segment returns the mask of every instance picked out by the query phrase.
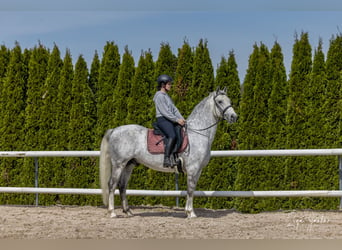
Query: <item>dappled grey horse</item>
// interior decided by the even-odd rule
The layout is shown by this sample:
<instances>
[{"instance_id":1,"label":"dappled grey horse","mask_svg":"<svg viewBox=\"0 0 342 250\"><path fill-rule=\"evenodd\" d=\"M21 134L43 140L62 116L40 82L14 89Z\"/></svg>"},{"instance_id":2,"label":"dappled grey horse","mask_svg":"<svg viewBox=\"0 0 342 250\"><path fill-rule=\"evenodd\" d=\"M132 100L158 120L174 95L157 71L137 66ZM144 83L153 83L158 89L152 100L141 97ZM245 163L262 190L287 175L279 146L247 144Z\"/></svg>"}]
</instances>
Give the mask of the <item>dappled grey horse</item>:
<instances>
[{"instance_id":1,"label":"dappled grey horse","mask_svg":"<svg viewBox=\"0 0 342 250\"><path fill-rule=\"evenodd\" d=\"M126 125L108 130L102 140L100 155L100 179L102 191L103 202L108 207L111 217L116 217L114 210L114 192L118 185L122 202L123 211L128 215L133 215L128 205L126 194L127 184L133 169L137 164L142 164L154 170L165 172L176 172L178 168L167 168L163 167L164 154L152 154L148 152L147 145L147 133L148 129L139 125ZM226 94L226 90L217 89L211 93L198 104L187 119L187 131L189 140L189 144L185 152L178 154L182 162L182 167L187 177L187 197L185 209L188 218L196 217L193 207L193 198L195 189L203 167L207 165L210 159L211 146L216 132L218 122L223 118L230 123L236 122L237 116L232 106L231 101Z\"/></svg>"}]
</instances>

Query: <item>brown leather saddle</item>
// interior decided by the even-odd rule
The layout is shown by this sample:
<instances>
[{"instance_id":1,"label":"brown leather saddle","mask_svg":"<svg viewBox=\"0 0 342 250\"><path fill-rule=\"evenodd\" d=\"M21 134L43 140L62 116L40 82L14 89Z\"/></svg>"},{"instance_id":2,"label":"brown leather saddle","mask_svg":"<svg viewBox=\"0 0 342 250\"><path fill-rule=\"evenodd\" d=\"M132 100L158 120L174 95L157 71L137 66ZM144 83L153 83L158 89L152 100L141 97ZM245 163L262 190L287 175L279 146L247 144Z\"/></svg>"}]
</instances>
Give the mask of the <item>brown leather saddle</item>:
<instances>
[{"instance_id":1,"label":"brown leather saddle","mask_svg":"<svg viewBox=\"0 0 342 250\"><path fill-rule=\"evenodd\" d=\"M164 137L165 137L161 131L155 123L153 123L153 129L148 129L147 138L147 145L148 151L152 154L164 154ZM184 128L180 126L176 126L177 142L176 149L176 153L180 153L184 152L188 145L188 136Z\"/></svg>"}]
</instances>

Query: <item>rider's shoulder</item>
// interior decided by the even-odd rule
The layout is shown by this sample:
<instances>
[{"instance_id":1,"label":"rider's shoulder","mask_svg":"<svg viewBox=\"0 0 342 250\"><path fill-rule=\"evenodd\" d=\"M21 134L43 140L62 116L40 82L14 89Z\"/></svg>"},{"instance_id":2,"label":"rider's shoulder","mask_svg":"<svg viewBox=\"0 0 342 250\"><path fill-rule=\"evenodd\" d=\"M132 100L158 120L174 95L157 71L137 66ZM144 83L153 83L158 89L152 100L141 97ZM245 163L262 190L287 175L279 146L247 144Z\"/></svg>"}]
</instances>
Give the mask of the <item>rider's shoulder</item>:
<instances>
[{"instance_id":1,"label":"rider's shoulder","mask_svg":"<svg viewBox=\"0 0 342 250\"><path fill-rule=\"evenodd\" d=\"M156 98L161 97L166 95L167 94L161 91L157 91L154 96L154 98Z\"/></svg>"}]
</instances>

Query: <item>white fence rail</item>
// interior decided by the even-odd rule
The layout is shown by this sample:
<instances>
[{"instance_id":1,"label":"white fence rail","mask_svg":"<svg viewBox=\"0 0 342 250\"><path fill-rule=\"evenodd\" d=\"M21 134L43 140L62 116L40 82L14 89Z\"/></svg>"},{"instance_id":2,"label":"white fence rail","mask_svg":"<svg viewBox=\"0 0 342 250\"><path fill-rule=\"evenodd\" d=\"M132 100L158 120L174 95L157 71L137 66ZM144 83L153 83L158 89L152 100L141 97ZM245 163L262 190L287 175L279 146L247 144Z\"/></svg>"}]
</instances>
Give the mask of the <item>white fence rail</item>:
<instances>
[{"instance_id":1,"label":"white fence rail","mask_svg":"<svg viewBox=\"0 0 342 250\"><path fill-rule=\"evenodd\" d=\"M342 206L342 148L335 148L333 149L307 149L275 150L246 150L224 151L211 151L211 157L249 157L284 156L339 156L340 183L340 190L319 190L287 191L196 191L194 195L196 196L215 197L341 197L340 209ZM31 193L36 194L36 203L38 206L38 194L83 194L98 195L102 193L100 189L55 188L38 188L38 173L39 171L38 158L43 157L99 157L101 151L0 151L0 157L30 157L35 159L35 169L36 173L35 186L34 188L24 187L0 187L0 193ZM186 191L181 191L177 190L173 191L147 190L127 190L127 195L138 196L168 196L181 197L186 196ZM114 193L118 196L118 190Z\"/></svg>"},{"instance_id":2,"label":"white fence rail","mask_svg":"<svg viewBox=\"0 0 342 250\"><path fill-rule=\"evenodd\" d=\"M342 148L334 148L330 149L291 149L269 150L244 150L222 151L211 151L211 157L238 157L267 156L337 156L342 155ZM101 151L0 151L0 157L99 157Z\"/></svg>"}]
</instances>

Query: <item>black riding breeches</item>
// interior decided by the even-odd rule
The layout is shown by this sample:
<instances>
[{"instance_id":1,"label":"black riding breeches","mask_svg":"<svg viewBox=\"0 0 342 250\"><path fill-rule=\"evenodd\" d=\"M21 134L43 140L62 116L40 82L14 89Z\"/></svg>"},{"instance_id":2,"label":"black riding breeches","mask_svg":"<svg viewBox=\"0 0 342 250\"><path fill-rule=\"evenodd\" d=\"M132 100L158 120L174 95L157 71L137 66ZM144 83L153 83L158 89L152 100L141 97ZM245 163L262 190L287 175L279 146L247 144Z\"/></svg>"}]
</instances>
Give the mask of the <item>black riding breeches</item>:
<instances>
[{"instance_id":1,"label":"black riding breeches","mask_svg":"<svg viewBox=\"0 0 342 250\"><path fill-rule=\"evenodd\" d=\"M166 137L167 141L165 144L165 156L167 156L169 157L174 148L174 147L176 143L177 137L175 129L176 123L174 123L163 117L158 117L157 120L157 124L160 129Z\"/></svg>"}]
</instances>

